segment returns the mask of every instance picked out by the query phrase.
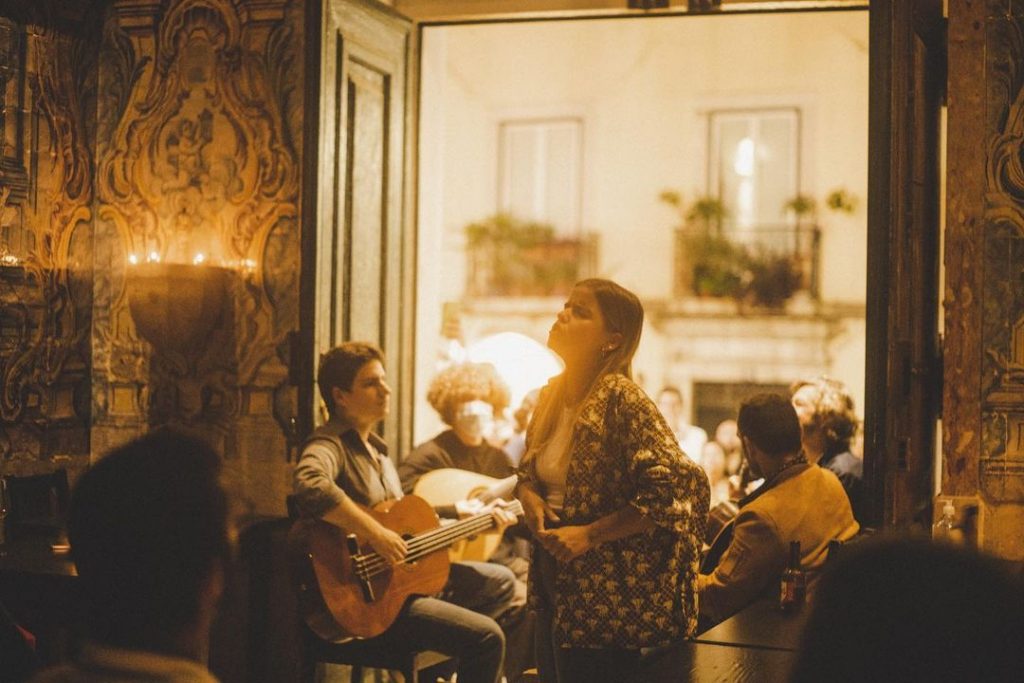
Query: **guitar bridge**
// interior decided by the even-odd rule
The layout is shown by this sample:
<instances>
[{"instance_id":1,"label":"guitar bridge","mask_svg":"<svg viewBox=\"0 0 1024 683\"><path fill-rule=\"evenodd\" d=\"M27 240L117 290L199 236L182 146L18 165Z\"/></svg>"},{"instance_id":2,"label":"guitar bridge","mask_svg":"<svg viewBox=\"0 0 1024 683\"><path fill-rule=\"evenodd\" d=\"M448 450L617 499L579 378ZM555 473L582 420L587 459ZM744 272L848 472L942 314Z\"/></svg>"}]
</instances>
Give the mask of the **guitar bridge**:
<instances>
[{"instance_id":1,"label":"guitar bridge","mask_svg":"<svg viewBox=\"0 0 1024 683\"><path fill-rule=\"evenodd\" d=\"M358 541L355 534L348 534L346 537L347 550L352 561L355 566L354 572L356 576L365 601L368 602L375 602L375 596L370 578L364 564L364 557L360 552Z\"/></svg>"}]
</instances>

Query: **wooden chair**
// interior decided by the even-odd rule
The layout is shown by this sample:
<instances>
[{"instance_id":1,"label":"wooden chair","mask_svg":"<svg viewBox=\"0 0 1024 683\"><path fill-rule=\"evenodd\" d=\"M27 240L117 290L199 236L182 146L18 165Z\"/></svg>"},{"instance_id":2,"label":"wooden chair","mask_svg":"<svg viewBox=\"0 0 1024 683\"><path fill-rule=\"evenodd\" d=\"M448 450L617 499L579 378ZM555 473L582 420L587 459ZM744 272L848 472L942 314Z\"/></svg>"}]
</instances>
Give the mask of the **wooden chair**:
<instances>
[{"instance_id":1,"label":"wooden chair","mask_svg":"<svg viewBox=\"0 0 1024 683\"><path fill-rule=\"evenodd\" d=\"M363 681L364 669L384 669L400 672L406 683L420 683L419 674L423 670L449 660L449 656L433 651L386 651L366 641L351 641L344 643L334 643L320 639L303 625L304 651L303 682L310 683L316 682L316 664L321 663L347 665L351 667L351 682L355 683Z\"/></svg>"},{"instance_id":2,"label":"wooden chair","mask_svg":"<svg viewBox=\"0 0 1024 683\"><path fill-rule=\"evenodd\" d=\"M6 521L8 534L13 538L20 538L28 536L37 536L55 537L63 530L69 499L69 487L66 469L59 469L51 473L22 476L8 475L0 478L0 493L3 497L7 513Z\"/></svg>"}]
</instances>

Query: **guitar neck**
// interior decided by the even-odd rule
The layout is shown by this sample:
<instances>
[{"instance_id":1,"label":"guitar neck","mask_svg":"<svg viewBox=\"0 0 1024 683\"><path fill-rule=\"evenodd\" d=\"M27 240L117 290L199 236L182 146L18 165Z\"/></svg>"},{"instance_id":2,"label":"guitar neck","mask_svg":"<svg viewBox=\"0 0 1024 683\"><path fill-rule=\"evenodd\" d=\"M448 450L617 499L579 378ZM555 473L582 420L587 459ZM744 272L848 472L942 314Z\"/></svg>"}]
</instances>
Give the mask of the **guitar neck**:
<instances>
[{"instance_id":1,"label":"guitar neck","mask_svg":"<svg viewBox=\"0 0 1024 683\"><path fill-rule=\"evenodd\" d=\"M439 550L445 548L462 539L482 533L496 526L492 513L488 512L470 517L417 535L407 540L408 554L403 562L410 563ZM517 516L521 516L523 512L520 502L515 500L505 509ZM376 553L369 553L363 557L367 558Z\"/></svg>"}]
</instances>

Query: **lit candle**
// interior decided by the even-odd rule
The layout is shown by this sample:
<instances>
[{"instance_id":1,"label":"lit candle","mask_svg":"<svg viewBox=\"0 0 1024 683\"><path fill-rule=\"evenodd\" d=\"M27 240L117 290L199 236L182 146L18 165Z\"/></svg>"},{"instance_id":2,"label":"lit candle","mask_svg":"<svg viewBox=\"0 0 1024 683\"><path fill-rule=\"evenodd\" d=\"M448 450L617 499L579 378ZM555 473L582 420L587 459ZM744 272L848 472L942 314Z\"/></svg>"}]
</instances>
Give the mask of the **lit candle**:
<instances>
[{"instance_id":1,"label":"lit candle","mask_svg":"<svg viewBox=\"0 0 1024 683\"><path fill-rule=\"evenodd\" d=\"M197 253L193 259L193 264L198 265L202 264L205 260L204 254L200 252L201 253Z\"/></svg>"},{"instance_id":2,"label":"lit candle","mask_svg":"<svg viewBox=\"0 0 1024 683\"><path fill-rule=\"evenodd\" d=\"M149 262L160 263L160 257L159 253L155 251L151 251L148 257L147 261Z\"/></svg>"},{"instance_id":3,"label":"lit candle","mask_svg":"<svg viewBox=\"0 0 1024 683\"><path fill-rule=\"evenodd\" d=\"M138 256L133 253L128 255L128 261L130 265L137 265L138 263Z\"/></svg>"}]
</instances>

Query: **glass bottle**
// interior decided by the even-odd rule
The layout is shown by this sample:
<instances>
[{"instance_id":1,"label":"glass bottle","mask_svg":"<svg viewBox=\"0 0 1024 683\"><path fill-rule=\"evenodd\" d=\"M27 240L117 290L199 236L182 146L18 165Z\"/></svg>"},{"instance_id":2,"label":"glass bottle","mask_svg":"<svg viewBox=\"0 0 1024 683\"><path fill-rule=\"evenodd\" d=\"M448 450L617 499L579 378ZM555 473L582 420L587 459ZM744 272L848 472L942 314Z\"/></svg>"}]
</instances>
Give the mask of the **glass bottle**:
<instances>
[{"instance_id":1,"label":"glass bottle","mask_svg":"<svg viewBox=\"0 0 1024 683\"><path fill-rule=\"evenodd\" d=\"M781 577L780 596L780 608L786 612L799 610L805 601L806 591L806 576L801 567L801 553L799 541L791 541L789 561L788 565Z\"/></svg>"},{"instance_id":2,"label":"glass bottle","mask_svg":"<svg viewBox=\"0 0 1024 683\"><path fill-rule=\"evenodd\" d=\"M946 543L963 544L963 534L960 528L956 524L956 510L951 500L946 500L943 505L941 518L933 525L932 532L932 536L933 540Z\"/></svg>"}]
</instances>

